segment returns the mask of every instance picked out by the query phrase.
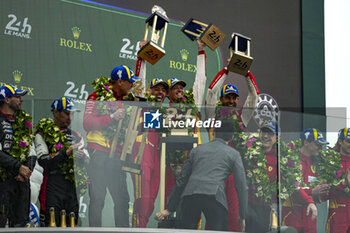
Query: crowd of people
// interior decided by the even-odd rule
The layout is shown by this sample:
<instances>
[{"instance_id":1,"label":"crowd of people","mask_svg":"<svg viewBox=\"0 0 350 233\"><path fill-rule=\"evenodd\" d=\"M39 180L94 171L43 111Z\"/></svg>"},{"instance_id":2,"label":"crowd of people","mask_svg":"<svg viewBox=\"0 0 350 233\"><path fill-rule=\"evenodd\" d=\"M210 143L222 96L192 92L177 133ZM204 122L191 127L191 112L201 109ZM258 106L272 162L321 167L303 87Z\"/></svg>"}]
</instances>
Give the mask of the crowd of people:
<instances>
[{"instance_id":1,"label":"crowd of people","mask_svg":"<svg viewBox=\"0 0 350 233\"><path fill-rule=\"evenodd\" d=\"M233 84L227 82L228 69L224 67L211 82L205 96L207 80L205 44L198 40L197 69L192 91L185 91L186 82L173 76L166 81L158 77L146 82L146 62L138 57L135 75L130 67L123 65L113 68L110 78L100 78L94 82L95 91L89 95L85 108L83 122L84 133L69 129L75 113L80 111L68 97L61 97L53 101L51 106L52 118L43 118L36 124L34 133L30 116L22 110L22 97L27 93L9 84L0 88L0 227L27 227L31 199L40 203L40 226L74 226L78 224L79 210L78 193L89 192L89 227L102 227L102 211L108 189L114 203L114 219L116 227L146 227L153 212L159 190L160 176L165 175L165 193L166 207L155 214L158 221L166 221L172 218L176 219L174 228L197 229L201 227L201 213L205 215L206 229L242 232L267 232L281 229L285 225L290 232L317 232L317 203L329 200L329 217L327 223L327 232L350 232L350 130L346 128L340 129L336 147L323 150L328 143L317 128L308 128L300 133L300 139L286 144L280 136L281 132L278 122L271 120L263 123L257 133L245 132L259 98L259 92L253 75L250 71L245 76L248 94L242 108L237 109L240 99L239 89ZM121 156L124 148L121 142L111 151L118 124L127 118L128 113L122 102L141 100L162 104L168 98L168 106L174 107L178 102L198 106L205 105L205 112L198 111L194 117L221 120L221 127L208 129L209 141L189 151L179 160L166 162L166 174L160 174L161 137L159 131L152 129L137 136L132 150L144 149L141 164L142 174L132 174L134 197L132 223L129 222L129 196L126 177ZM140 97L130 94L136 85ZM194 129L193 134L199 133L201 129ZM147 41L141 41L140 46L146 45ZM69 224L65 223L67 215L70 220ZM33 182L34 173L38 174ZM146 137L142 146L142 137Z\"/></svg>"}]
</instances>

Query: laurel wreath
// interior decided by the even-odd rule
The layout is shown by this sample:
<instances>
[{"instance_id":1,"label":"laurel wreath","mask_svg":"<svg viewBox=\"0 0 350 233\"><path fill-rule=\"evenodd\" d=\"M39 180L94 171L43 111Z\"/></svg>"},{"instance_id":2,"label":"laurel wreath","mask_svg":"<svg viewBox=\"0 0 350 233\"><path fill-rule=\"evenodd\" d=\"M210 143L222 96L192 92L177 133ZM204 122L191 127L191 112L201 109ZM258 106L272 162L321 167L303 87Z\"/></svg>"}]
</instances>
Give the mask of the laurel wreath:
<instances>
[{"instance_id":1,"label":"laurel wreath","mask_svg":"<svg viewBox=\"0 0 350 233\"><path fill-rule=\"evenodd\" d=\"M33 143L33 127L31 122L33 118L23 110L15 112L14 116L15 120L15 124L11 125L14 133L14 137L12 145L11 143L10 153L13 157L23 164L27 161L27 156L29 155L31 147ZM4 168L0 168L0 179L5 180L9 175Z\"/></svg>"},{"instance_id":2,"label":"laurel wreath","mask_svg":"<svg viewBox=\"0 0 350 233\"><path fill-rule=\"evenodd\" d=\"M95 79L91 85L95 90L97 96L96 101L97 99L97 106L101 115L109 115L115 112L119 107L118 102L114 96L113 89L111 83L111 79L103 76L98 77L100 78ZM118 144L123 145L124 143L126 130L128 126L132 109L132 106L126 106L126 118L123 120L120 132L118 136ZM114 136L118 126L119 125L115 123L110 125L107 129L103 130L102 133L103 137L108 140L112 140ZM134 97L132 93L127 94L129 95L123 97L123 100L127 101L128 100L132 100Z\"/></svg>"},{"instance_id":3,"label":"laurel wreath","mask_svg":"<svg viewBox=\"0 0 350 233\"><path fill-rule=\"evenodd\" d=\"M313 188L319 183L324 181L331 185L331 187L336 188L339 184L339 183L343 181L345 177L345 174L341 167L341 157L339 152L328 146L326 150L322 150L320 151L320 155L315 158L315 166L317 177L317 181L319 182L314 182L310 183L310 187Z\"/></svg>"},{"instance_id":4,"label":"laurel wreath","mask_svg":"<svg viewBox=\"0 0 350 233\"><path fill-rule=\"evenodd\" d=\"M262 144L259 140L259 133L255 133L248 136L246 142L246 153L242 155L246 168L248 186L255 196L263 200L264 202L269 203L272 201L272 197L278 194L280 199L283 201L289 197L302 186L302 177L299 154L290 146L286 146L283 140L280 139L280 173L281 179L279 188L276 183L271 183L268 175L267 174L267 166L266 168L267 159L262 147Z\"/></svg>"},{"instance_id":5,"label":"laurel wreath","mask_svg":"<svg viewBox=\"0 0 350 233\"><path fill-rule=\"evenodd\" d=\"M67 141L66 135L61 131L51 118L42 118L35 127L36 129L36 133L40 133L47 144L50 153L55 153L61 151L66 151L70 146ZM68 159L63 160L59 165L61 172L65 175L65 179L75 184L75 186L82 196L86 192L88 183L88 178L86 168L77 166L74 163L74 153L73 153L66 158Z\"/></svg>"}]
</instances>

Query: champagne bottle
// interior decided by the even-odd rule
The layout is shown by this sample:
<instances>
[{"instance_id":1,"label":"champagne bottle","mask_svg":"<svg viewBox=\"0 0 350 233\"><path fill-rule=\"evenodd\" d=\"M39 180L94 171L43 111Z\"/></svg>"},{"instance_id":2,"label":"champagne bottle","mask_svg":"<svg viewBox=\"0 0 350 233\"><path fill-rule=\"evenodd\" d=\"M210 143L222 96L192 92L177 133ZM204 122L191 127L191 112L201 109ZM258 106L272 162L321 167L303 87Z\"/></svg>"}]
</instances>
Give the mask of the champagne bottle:
<instances>
[{"instance_id":1,"label":"champagne bottle","mask_svg":"<svg viewBox=\"0 0 350 233\"><path fill-rule=\"evenodd\" d=\"M70 222L70 227L75 227L75 214L76 213L72 212L69 214Z\"/></svg>"},{"instance_id":2,"label":"champagne bottle","mask_svg":"<svg viewBox=\"0 0 350 233\"><path fill-rule=\"evenodd\" d=\"M51 207L49 211L50 217L49 227L56 227L55 214L55 212L54 207Z\"/></svg>"},{"instance_id":3,"label":"champagne bottle","mask_svg":"<svg viewBox=\"0 0 350 233\"><path fill-rule=\"evenodd\" d=\"M67 227L66 220L66 211L65 210L61 210L61 222L60 227Z\"/></svg>"},{"instance_id":4,"label":"champagne bottle","mask_svg":"<svg viewBox=\"0 0 350 233\"><path fill-rule=\"evenodd\" d=\"M271 212L271 230L277 230L278 228L278 217L276 212L275 209L272 209Z\"/></svg>"}]
</instances>

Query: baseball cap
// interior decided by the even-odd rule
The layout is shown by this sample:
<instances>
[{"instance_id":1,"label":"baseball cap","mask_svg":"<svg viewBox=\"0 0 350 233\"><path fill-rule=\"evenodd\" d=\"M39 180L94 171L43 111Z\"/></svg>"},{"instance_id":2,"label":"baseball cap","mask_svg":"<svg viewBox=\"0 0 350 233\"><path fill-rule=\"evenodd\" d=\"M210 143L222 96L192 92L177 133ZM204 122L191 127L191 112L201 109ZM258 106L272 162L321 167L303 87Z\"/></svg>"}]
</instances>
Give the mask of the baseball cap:
<instances>
[{"instance_id":1,"label":"baseball cap","mask_svg":"<svg viewBox=\"0 0 350 233\"><path fill-rule=\"evenodd\" d=\"M165 86L166 90L170 89L169 88L169 86L163 79L159 78L157 78L153 79L150 83L150 88L151 88L159 84L161 84Z\"/></svg>"},{"instance_id":2,"label":"baseball cap","mask_svg":"<svg viewBox=\"0 0 350 233\"><path fill-rule=\"evenodd\" d=\"M120 79L129 81L133 83L140 78L134 76L134 74L131 68L127 66L123 65L115 67L112 71L111 74L111 76L112 80L116 80Z\"/></svg>"},{"instance_id":3,"label":"baseball cap","mask_svg":"<svg viewBox=\"0 0 350 233\"><path fill-rule=\"evenodd\" d=\"M301 139L304 140L310 141L314 141L319 144L322 145L330 144L324 139L324 138L322 134L318 129L314 128L307 128L309 129L305 129L301 134Z\"/></svg>"},{"instance_id":4,"label":"baseball cap","mask_svg":"<svg viewBox=\"0 0 350 233\"><path fill-rule=\"evenodd\" d=\"M186 86L186 82L182 80L180 80L176 78L170 78L172 79L168 79L168 84L169 88L172 88L175 84L179 83L184 87Z\"/></svg>"},{"instance_id":5,"label":"baseball cap","mask_svg":"<svg viewBox=\"0 0 350 233\"><path fill-rule=\"evenodd\" d=\"M23 96L28 93L27 92L26 90L21 90L12 85L5 85L1 87L0 88L0 100L2 100L6 98L8 98L12 96Z\"/></svg>"},{"instance_id":6,"label":"baseball cap","mask_svg":"<svg viewBox=\"0 0 350 233\"><path fill-rule=\"evenodd\" d=\"M261 129L266 128L270 130L275 134L278 134L279 130L277 122L270 120L271 121L266 121L262 124Z\"/></svg>"},{"instance_id":7,"label":"baseball cap","mask_svg":"<svg viewBox=\"0 0 350 233\"><path fill-rule=\"evenodd\" d=\"M80 112L80 109L76 108L73 103L70 99L71 98L66 97L62 97L54 101L51 105L51 111L56 110L68 112Z\"/></svg>"},{"instance_id":8,"label":"baseball cap","mask_svg":"<svg viewBox=\"0 0 350 233\"><path fill-rule=\"evenodd\" d=\"M231 84L228 84L224 86L221 91L221 97L225 96L226 95L231 93L235 94L239 96L239 92L237 87L235 85Z\"/></svg>"},{"instance_id":9,"label":"baseball cap","mask_svg":"<svg viewBox=\"0 0 350 233\"><path fill-rule=\"evenodd\" d=\"M345 139L350 139L350 132L349 128L344 128L340 130L339 129L338 138Z\"/></svg>"}]
</instances>

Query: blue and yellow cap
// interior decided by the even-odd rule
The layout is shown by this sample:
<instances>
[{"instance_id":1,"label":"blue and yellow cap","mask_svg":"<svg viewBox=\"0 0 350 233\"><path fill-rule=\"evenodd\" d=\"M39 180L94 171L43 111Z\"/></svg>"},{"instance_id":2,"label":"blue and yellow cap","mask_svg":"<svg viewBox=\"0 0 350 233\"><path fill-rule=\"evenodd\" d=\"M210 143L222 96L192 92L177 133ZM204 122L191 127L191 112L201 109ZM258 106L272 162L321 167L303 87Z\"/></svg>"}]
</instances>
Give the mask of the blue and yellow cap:
<instances>
[{"instance_id":1,"label":"blue and yellow cap","mask_svg":"<svg viewBox=\"0 0 350 233\"><path fill-rule=\"evenodd\" d=\"M239 92L237 87L235 85L231 84L228 84L224 86L221 91L221 97L222 97L228 94L232 93L237 95L238 96L239 96Z\"/></svg>"},{"instance_id":2,"label":"blue and yellow cap","mask_svg":"<svg viewBox=\"0 0 350 233\"><path fill-rule=\"evenodd\" d=\"M161 84L165 86L166 90L170 89L169 88L169 86L163 79L159 78L154 78L150 83L150 88L151 88L157 85Z\"/></svg>"},{"instance_id":3,"label":"blue and yellow cap","mask_svg":"<svg viewBox=\"0 0 350 233\"><path fill-rule=\"evenodd\" d=\"M0 88L0 100L2 100L6 98L8 98L12 96L23 96L28 93L27 92L26 90L21 90L12 85L5 85L1 87Z\"/></svg>"},{"instance_id":4,"label":"blue and yellow cap","mask_svg":"<svg viewBox=\"0 0 350 233\"><path fill-rule=\"evenodd\" d=\"M76 108L73 103L70 99L71 98L66 97L62 97L54 101L51 105L51 111L55 110L64 111L69 113L70 112L80 112L80 109Z\"/></svg>"},{"instance_id":5,"label":"blue and yellow cap","mask_svg":"<svg viewBox=\"0 0 350 233\"><path fill-rule=\"evenodd\" d=\"M129 81L133 83L137 80L139 80L139 78L135 76L132 70L129 66L122 65L114 68L111 73L111 78L112 80L116 80L120 79Z\"/></svg>"},{"instance_id":6,"label":"blue and yellow cap","mask_svg":"<svg viewBox=\"0 0 350 233\"><path fill-rule=\"evenodd\" d=\"M270 120L271 121L266 121L262 124L261 129L266 128L270 130L275 134L277 135L279 131L279 128L277 122Z\"/></svg>"},{"instance_id":7,"label":"blue and yellow cap","mask_svg":"<svg viewBox=\"0 0 350 233\"><path fill-rule=\"evenodd\" d=\"M322 134L318 129L314 128L307 128L309 129L305 129L301 134L301 138L304 142L304 140L310 141L314 141L319 144L322 145L330 144L324 138Z\"/></svg>"},{"instance_id":8,"label":"blue and yellow cap","mask_svg":"<svg viewBox=\"0 0 350 233\"><path fill-rule=\"evenodd\" d=\"M338 138L343 139L350 139L350 132L349 128L344 128L340 130L339 129Z\"/></svg>"},{"instance_id":9,"label":"blue and yellow cap","mask_svg":"<svg viewBox=\"0 0 350 233\"><path fill-rule=\"evenodd\" d=\"M172 88L175 84L179 83L184 87L186 87L186 82L182 80L180 80L176 78L170 78L172 79L168 79L168 84L169 88Z\"/></svg>"}]
</instances>

